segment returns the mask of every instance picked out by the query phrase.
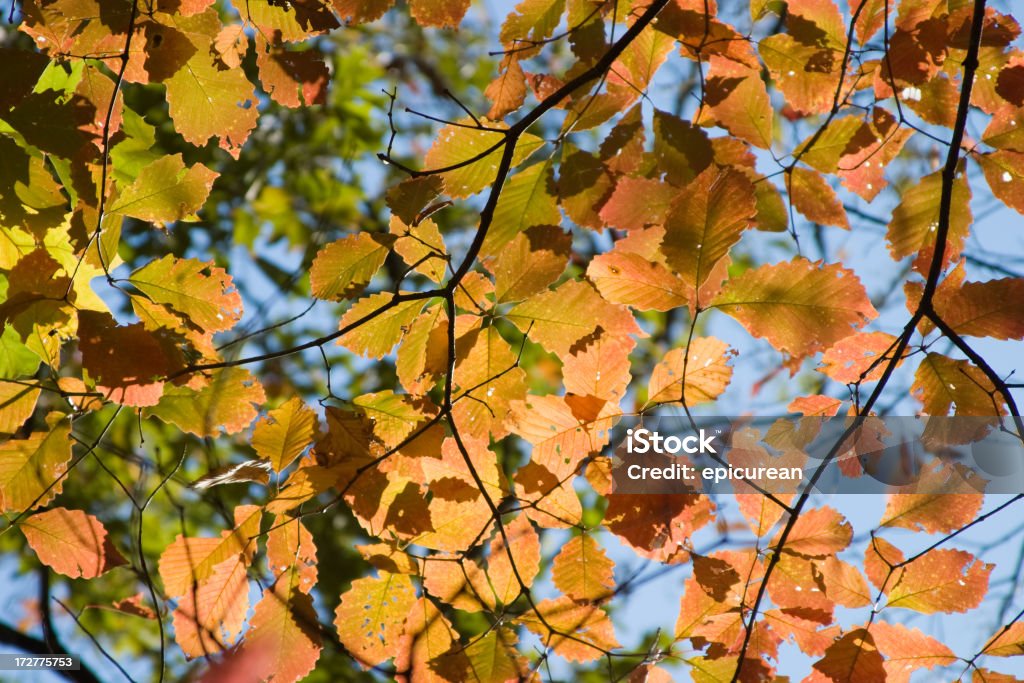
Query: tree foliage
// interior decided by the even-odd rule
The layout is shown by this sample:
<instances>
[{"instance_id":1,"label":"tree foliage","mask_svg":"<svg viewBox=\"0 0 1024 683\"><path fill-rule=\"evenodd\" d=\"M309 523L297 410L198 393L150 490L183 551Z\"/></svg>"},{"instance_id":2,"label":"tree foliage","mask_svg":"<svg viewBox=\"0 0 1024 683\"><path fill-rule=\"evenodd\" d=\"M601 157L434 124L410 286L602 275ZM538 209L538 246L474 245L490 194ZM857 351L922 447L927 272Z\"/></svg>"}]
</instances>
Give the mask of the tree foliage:
<instances>
[{"instance_id":1,"label":"tree foliage","mask_svg":"<svg viewBox=\"0 0 1024 683\"><path fill-rule=\"evenodd\" d=\"M1009 374L984 341L1024 341L1024 257L991 258L977 242L981 218L995 210L1007 224L1024 212L1024 58L1017 19L983 0L782 0L721 7L713 0L525 0L511 8L458 0L20 0L0 38L6 68L0 93L0 483L1 545L22 576L37 575L41 591L19 629L0 623L0 641L37 653L98 647L97 665L155 679L465 681L550 680L749 681L804 674L807 681L905 681L916 675L1009 681L1024 643L1011 566L1009 591L972 653L943 642L934 622L901 616L969 613L1001 599L986 551L1014 543L1015 531L990 548L958 547L956 539L1024 498L986 499L974 489L890 494L877 525L859 526L813 496L741 487L735 496L627 494L611 490L610 430L626 416L696 408L848 416L852 430L879 415L913 409L925 415L1007 419L1018 439L1024 431ZM635 590L668 575L680 605L676 623L624 624ZM812 483L833 459L849 474L862 470L839 442L809 473ZM732 436L736 457L759 458L757 439L741 430ZM57 602L80 631L61 644L54 632ZM775 434L784 457L806 465L797 435ZM866 260L845 250L846 237L882 248Z\"/></svg>"}]
</instances>

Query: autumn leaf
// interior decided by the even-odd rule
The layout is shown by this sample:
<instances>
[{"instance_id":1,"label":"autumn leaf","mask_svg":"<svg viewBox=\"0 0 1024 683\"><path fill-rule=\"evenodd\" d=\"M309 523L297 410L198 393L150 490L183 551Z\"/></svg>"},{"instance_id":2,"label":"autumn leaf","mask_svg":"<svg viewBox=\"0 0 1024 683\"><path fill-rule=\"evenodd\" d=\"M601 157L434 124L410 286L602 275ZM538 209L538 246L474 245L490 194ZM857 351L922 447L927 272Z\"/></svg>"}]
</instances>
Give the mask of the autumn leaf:
<instances>
[{"instance_id":1,"label":"autumn leaf","mask_svg":"<svg viewBox=\"0 0 1024 683\"><path fill-rule=\"evenodd\" d=\"M566 392L585 396L592 396L606 400L616 405L624 396L631 378L629 356L636 343L633 339L602 334L582 349L575 350L572 355L563 359L562 376Z\"/></svg>"},{"instance_id":2,"label":"autumn leaf","mask_svg":"<svg viewBox=\"0 0 1024 683\"><path fill-rule=\"evenodd\" d=\"M854 334L839 341L826 350L822 355L820 371L838 382L849 383L879 380L887 365L886 355L895 349L895 336L882 332L862 332ZM902 358L897 366L902 363Z\"/></svg>"},{"instance_id":3,"label":"autumn leaf","mask_svg":"<svg viewBox=\"0 0 1024 683\"><path fill-rule=\"evenodd\" d=\"M587 275L604 298L611 302L631 306L638 309L666 311L687 304L688 292L683 281L659 263L649 261L638 254L610 252L599 256L592 260L587 270Z\"/></svg>"},{"instance_id":4,"label":"autumn leaf","mask_svg":"<svg viewBox=\"0 0 1024 683\"><path fill-rule=\"evenodd\" d=\"M357 579L343 595L335 613L335 622L341 642L360 661L369 666L384 662L395 654L386 646L401 636L406 618L416 600L414 588L408 576L380 572L378 577Z\"/></svg>"},{"instance_id":5,"label":"autumn leaf","mask_svg":"<svg viewBox=\"0 0 1024 683\"><path fill-rule=\"evenodd\" d=\"M794 523L784 544L779 548L798 554L818 557L833 555L846 548L850 543L853 534L852 527L841 514L832 508L825 506L803 512ZM779 543L782 537L776 536L775 543Z\"/></svg>"},{"instance_id":6,"label":"autumn leaf","mask_svg":"<svg viewBox=\"0 0 1024 683\"><path fill-rule=\"evenodd\" d=\"M227 559L213 568L211 576L198 583L198 588L191 588L173 611L173 621L176 641L188 658L201 657L227 649L241 633L249 605L249 589L246 564L236 557Z\"/></svg>"},{"instance_id":7,"label":"autumn leaf","mask_svg":"<svg viewBox=\"0 0 1024 683\"><path fill-rule=\"evenodd\" d=\"M256 549L252 538L258 535L262 510L257 506L239 506L235 511L235 528L223 532L219 538L177 536L161 555L159 563L159 573L168 596L185 596L192 586L205 580L212 576L217 566L243 553L250 554Z\"/></svg>"},{"instance_id":8,"label":"autumn leaf","mask_svg":"<svg viewBox=\"0 0 1024 683\"><path fill-rule=\"evenodd\" d=\"M901 202L896 208L888 225L887 238L890 253L895 260L916 254L913 264L916 271L926 274L931 261L938 227L942 181L940 174L934 172L903 193ZM941 264L947 265L959 258L972 220L969 205L971 194L965 175L959 174L959 178L953 183L948 239L945 253L941 257Z\"/></svg>"},{"instance_id":9,"label":"autumn leaf","mask_svg":"<svg viewBox=\"0 0 1024 683\"><path fill-rule=\"evenodd\" d=\"M424 299L403 300L390 293L381 292L367 296L354 303L343 316L339 325L341 329L352 328L338 339L338 343L356 354L372 358L380 358L390 353L394 346L400 341L423 308L425 303Z\"/></svg>"},{"instance_id":10,"label":"autumn leaf","mask_svg":"<svg viewBox=\"0 0 1024 683\"><path fill-rule=\"evenodd\" d=\"M495 79L486 87L485 96L492 101L492 105L486 117L493 120L500 120L509 113L516 110L523 104L526 94L526 79L518 59L511 58Z\"/></svg>"},{"instance_id":11,"label":"autumn leaf","mask_svg":"<svg viewBox=\"0 0 1024 683\"><path fill-rule=\"evenodd\" d=\"M680 274L692 291L696 291L705 283L717 263L725 257L755 216L755 203L750 180L741 172L708 168L699 175L673 203L665 222L665 235L662 245L667 264ZM697 300L694 305L702 306L708 303Z\"/></svg>"},{"instance_id":12,"label":"autumn leaf","mask_svg":"<svg viewBox=\"0 0 1024 683\"><path fill-rule=\"evenodd\" d=\"M911 391L922 403L922 410L926 415L945 416L952 411L955 416L988 416L1001 413L1005 408L994 399L995 392L989 380L982 371L965 360L958 360L930 351L922 360L915 374ZM924 437L944 439L947 444L968 442L983 435L987 422L979 420L956 423L929 425Z\"/></svg>"},{"instance_id":13,"label":"autumn leaf","mask_svg":"<svg viewBox=\"0 0 1024 683\"><path fill-rule=\"evenodd\" d=\"M1003 340L1011 339L1018 340L1024 339L1024 326L1021 322L1024 312L1018 309L1024 290L1024 280L1015 278L1004 278L978 282L962 282L962 273L958 269L956 278L952 274L937 287L933 303L937 313L943 321L958 333L965 336L988 337Z\"/></svg>"},{"instance_id":14,"label":"autumn leaf","mask_svg":"<svg viewBox=\"0 0 1024 683\"><path fill-rule=\"evenodd\" d=\"M12 435L29 419L35 410L41 389L14 383L0 383L0 435Z\"/></svg>"},{"instance_id":15,"label":"autumn leaf","mask_svg":"<svg viewBox=\"0 0 1024 683\"><path fill-rule=\"evenodd\" d=\"M242 312L241 297L233 285L231 276L211 263L190 259L177 259L169 255L136 269L127 280L155 302L168 306L172 310L185 316L201 328L215 332L230 329L240 319Z\"/></svg>"},{"instance_id":16,"label":"autumn leaf","mask_svg":"<svg viewBox=\"0 0 1024 683\"><path fill-rule=\"evenodd\" d=\"M1000 630L988 641L983 650L983 654L1002 657L1018 656L1024 653L1024 624L1016 622Z\"/></svg>"},{"instance_id":17,"label":"autumn leaf","mask_svg":"<svg viewBox=\"0 0 1024 683\"><path fill-rule=\"evenodd\" d=\"M594 538L589 535L582 535L574 537L562 547L553 562L553 580L556 587L574 600L594 602L609 596L614 586L613 568L615 563L605 553Z\"/></svg>"},{"instance_id":18,"label":"autumn leaf","mask_svg":"<svg viewBox=\"0 0 1024 683\"><path fill-rule=\"evenodd\" d=\"M45 505L62 491L62 480L71 458L70 424L65 420L58 420L49 431L34 432L22 439L10 439L0 444L0 509L6 512L21 512Z\"/></svg>"},{"instance_id":19,"label":"autumn leaf","mask_svg":"<svg viewBox=\"0 0 1024 683\"><path fill-rule=\"evenodd\" d=\"M460 198L475 194L488 186L493 179L494 171L501 157L506 135L500 130L504 126L498 122L487 122L487 129L476 128L472 120L467 118L441 129L433 145L424 158L427 168L436 173L443 179L446 193L453 197ZM512 156L512 166L520 165L544 143L538 137L527 134L520 137Z\"/></svg>"},{"instance_id":20,"label":"autumn leaf","mask_svg":"<svg viewBox=\"0 0 1024 683\"><path fill-rule=\"evenodd\" d=\"M849 230L850 226L846 213L838 197L820 174L812 170L801 168L795 168L789 178L788 189L791 200L798 211L811 221L818 224L834 226Z\"/></svg>"},{"instance_id":21,"label":"autumn leaf","mask_svg":"<svg viewBox=\"0 0 1024 683\"><path fill-rule=\"evenodd\" d=\"M735 61L716 55L712 55L705 90L705 103L707 107L698 122L704 125L718 124L734 135L758 147L766 149L770 148L773 136L773 111L766 88L759 72Z\"/></svg>"},{"instance_id":22,"label":"autumn leaf","mask_svg":"<svg viewBox=\"0 0 1024 683\"><path fill-rule=\"evenodd\" d=\"M878 649L885 657L884 667L887 681L909 681L914 672L919 670L952 665L957 661L956 656L946 645L916 629L899 624L882 621L877 621L868 628Z\"/></svg>"},{"instance_id":23,"label":"autumn leaf","mask_svg":"<svg viewBox=\"0 0 1024 683\"><path fill-rule=\"evenodd\" d=\"M989 154L983 154L976 157L981 166L993 194L1007 205L1020 213L1024 213L1024 200L1020 200L1021 187L1024 182L1024 154L1007 150L999 150Z\"/></svg>"},{"instance_id":24,"label":"autumn leaf","mask_svg":"<svg viewBox=\"0 0 1024 683\"><path fill-rule=\"evenodd\" d=\"M481 250L484 255L498 254L515 236L535 226L556 226L560 224L561 217L553 191L552 165L549 161L531 165L512 176L502 190L494 211L494 216ZM523 143L520 142L516 148L517 155Z\"/></svg>"},{"instance_id":25,"label":"autumn leaf","mask_svg":"<svg viewBox=\"0 0 1024 683\"><path fill-rule=\"evenodd\" d=\"M556 289L540 293L521 303L508 312L507 317L532 339L550 351L563 358L570 354L573 345L594 332L598 326L612 336L625 336L635 334L642 334L633 317L625 308L608 302L588 283L570 279Z\"/></svg>"},{"instance_id":26,"label":"autumn leaf","mask_svg":"<svg viewBox=\"0 0 1024 683\"><path fill-rule=\"evenodd\" d=\"M812 666L833 681L840 682L856 683L872 681L887 680L882 656L870 631L860 628L844 635L826 649L824 657Z\"/></svg>"},{"instance_id":27,"label":"autumn leaf","mask_svg":"<svg viewBox=\"0 0 1024 683\"><path fill-rule=\"evenodd\" d=\"M412 225L406 225L398 216L393 216L390 222L390 232L398 238L394 245L395 250L409 266L438 284L445 278L449 258L443 238L436 224L429 218L417 221Z\"/></svg>"},{"instance_id":28,"label":"autumn leaf","mask_svg":"<svg viewBox=\"0 0 1024 683\"><path fill-rule=\"evenodd\" d=\"M82 511L63 508L55 508L34 515L19 525L29 544L43 563L59 573L69 577L90 579L101 575L113 568L127 562L109 541L107 530L97 518Z\"/></svg>"},{"instance_id":29,"label":"autumn leaf","mask_svg":"<svg viewBox=\"0 0 1024 683\"><path fill-rule=\"evenodd\" d=\"M109 209L109 214L122 214L161 225L170 222L193 218L195 213L206 203L213 181L220 175L200 164L186 168L181 154L161 157L143 168L130 186L123 188Z\"/></svg>"},{"instance_id":30,"label":"autumn leaf","mask_svg":"<svg viewBox=\"0 0 1024 683\"><path fill-rule=\"evenodd\" d=\"M328 300L352 297L358 294L383 264L394 240L387 235L373 235L361 232L333 242L318 252L310 270L310 286L315 297Z\"/></svg>"},{"instance_id":31,"label":"autumn leaf","mask_svg":"<svg viewBox=\"0 0 1024 683\"><path fill-rule=\"evenodd\" d=\"M313 669L320 656L321 646L321 637L317 629L318 619L310 596L296 590L286 581L278 581L274 586L266 588L252 615L243 650L259 651L269 655L264 674L271 671L270 681L298 681Z\"/></svg>"},{"instance_id":32,"label":"autumn leaf","mask_svg":"<svg viewBox=\"0 0 1024 683\"><path fill-rule=\"evenodd\" d=\"M728 281L720 294L711 302L711 306L722 310L740 321L753 335L767 339L774 347L797 358L806 356L829 347L865 324L877 315L856 275L837 264L823 265L795 257L792 261L760 267Z\"/></svg>"},{"instance_id":33,"label":"autumn leaf","mask_svg":"<svg viewBox=\"0 0 1024 683\"><path fill-rule=\"evenodd\" d=\"M299 397L294 397L280 407L269 412L266 418L259 421L254 428L252 446L261 457L269 460L275 471L279 472L293 462L312 441L315 435L317 422L316 414Z\"/></svg>"},{"instance_id":34,"label":"autumn leaf","mask_svg":"<svg viewBox=\"0 0 1024 683\"><path fill-rule=\"evenodd\" d=\"M162 397L156 405L144 408L144 416L155 416L166 422L176 425L180 429L199 436L213 436L222 433L237 433L248 427L257 416L258 408L265 400L265 394L261 385L249 371L239 368L228 368L213 373L210 379L200 383L198 389L187 385L165 387Z\"/></svg>"},{"instance_id":35,"label":"autumn leaf","mask_svg":"<svg viewBox=\"0 0 1024 683\"><path fill-rule=\"evenodd\" d=\"M880 526L897 527L934 533L948 533L968 524L979 514L983 501L983 494L972 485L969 478L970 472L953 464L931 468L923 469L915 483L901 488L890 494Z\"/></svg>"},{"instance_id":36,"label":"autumn leaf","mask_svg":"<svg viewBox=\"0 0 1024 683\"><path fill-rule=\"evenodd\" d=\"M648 404L657 404L684 401L689 406L715 400L725 391L732 377L733 369L728 364L736 352L730 352L727 344L713 337L695 337L686 349L674 349L668 352L652 371L648 391Z\"/></svg>"},{"instance_id":37,"label":"autumn leaf","mask_svg":"<svg viewBox=\"0 0 1024 683\"><path fill-rule=\"evenodd\" d=\"M529 630L545 639L554 652L571 661L586 662L599 658L603 652L618 646L611 620L603 609L594 605L576 603L564 596L556 599L550 599L539 602L533 611L524 615L519 619ZM570 638L565 635L570 634L574 637Z\"/></svg>"},{"instance_id":38,"label":"autumn leaf","mask_svg":"<svg viewBox=\"0 0 1024 683\"><path fill-rule=\"evenodd\" d=\"M183 359L174 338L163 329L150 333L142 323L119 327L110 315L83 311L79 315L79 347L83 363L97 383L96 389L108 400L134 407L155 406L163 395L164 379L183 367Z\"/></svg>"},{"instance_id":39,"label":"autumn leaf","mask_svg":"<svg viewBox=\"0 0 1024 683\"><path fill-rule=\"evenodd\" d=\"M553 227L538 225L516 235L500 252L494 261L492 269L495 277L495 297L497 302L520 301L545 290L549 285L556 281L565 269L571 252L571 235Z\"/></svg>"},{"instance_id":40,"label":"autumn leaf","mask_svg":"<svg viewBox=\"0 0 1024 683\"><path fill-rule=\"evenodd\" d=\"M265 91L277 102L288 107L298 107L303 104L308 105L320 105L326 102L329 73L322 54L315 48L304 50L287 50L282 47L266 45L261 36L257 36L256 47L260 81Z\"/></svg>"},{"instance_id":41,"label":"autumn leaf","mask_svg":"<svg viewBox=\"0 0 1024 683\"><path fill-rule=\"evenodd\" d=\"M605 514L605 526L633 548L640 555L668 563L684 562L688 557L685 541L695 532L710 522L714 514L714 507L707 498L693 494L653 495L639 494L613 494L608 497L609 502Z\"/></svg>"},{"instance_id":42,"label":"autumn leaf","mask_svg":"<svg viewBox=\"0 0 1024 683\"><path fill-rule=\"evenodd\" d=\"M204 48L196 50L190 59L169 78L164 81L170 116L177 131L190 143L197 146L205 145L210 138L217 137L221 147L236 157L256 124L258 115L254 100L255 89L240 69L220 69L209 52L213 37L192 34L194 42Z\"/></svg>"},{"instance_id":43,"label":"autumn leaf","mask_svg":"<svg viewBox=\"0 0 1024 683\"><path fill-rule=\"evenodd\" d=\"M940 548L930 551L897 571L889 585L887 606L910 609L927 614L942 612L948 613L965 612L977 606L985 595L993 565L982 562L966 551Z\"/></svg>"}]
</instances>

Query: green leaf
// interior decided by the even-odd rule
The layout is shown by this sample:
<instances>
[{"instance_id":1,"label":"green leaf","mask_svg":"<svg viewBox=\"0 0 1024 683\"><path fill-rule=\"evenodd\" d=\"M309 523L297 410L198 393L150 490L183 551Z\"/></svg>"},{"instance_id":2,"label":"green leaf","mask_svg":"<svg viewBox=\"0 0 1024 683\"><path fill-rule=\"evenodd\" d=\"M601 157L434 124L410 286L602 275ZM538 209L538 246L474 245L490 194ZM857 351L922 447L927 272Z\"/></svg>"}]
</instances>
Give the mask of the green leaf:
<instances>
[{"instance_id":1,"label":"green leaf","mask_svg":"<svg viewBox=\"0 0 1024 683\"><path fill-rule=\"evenodd\" d=\"M554 189L551 164L550 160L529 166L511 178L503 189L496 207L493 220L483 245L482 253L486 255L496 254L520 233L532 227L542 225L560 225L561 218L556 199L552 193Z\"/></svg>"},{"instance_id":2,"label":"green leaf","mask_svg":"<svg viewBox=\"0 0 1024 683\"><path fill-rule=\"evenodd\" d=\"M70 422L55 415L58 420L49 432L34 432L24 439L12 439L0 444L0 511L18 513L45 505L62 491L61 479L71 458Z\"/></svg>"},{"instance_id":3,"label":"green leaf","mask_svg":"<svg viewBox=\"0 0 1024 683\"><path fill-rule=\"evenodd\" d=\"M459 125L448 125L440 130L437 138L425 158L426 167L430 170L459 166L440 174L447 194L455 198L464 198L477 193L493 183L498 166L503 154L505 134L501 129L507 128L504 123L487 121L482 122L489 130L475 128L472 119L459 120ZM531 134L524 134L519 139L511 161L513 167L523 162L545 142L541 139Z\"/></svg>"},{"instance_id":4,"label":"green leaf","mask_svg":"<svg viewBox=\"0 0 1024 683\"><path fill-rule=\"evenodd\" d=\"M159 158L144 167L132 183L123 189L109 209L110 214L121 214L159 224L190 219L205 204L214 180L220 175L201 164L186 168L181 154Z\"/></svg>"},{"instance_id":5,"label":"green leaf","mask_svg":"<svg viewBox=\"0 0 1024 683\"><path fill-rule=\"evenodd\" d=\"M213 264L192 259L177 259L170 254L149 263L130 274L128 281L155 302L166 305L178 313L187 316L192 322L208 331L222 331L231 328L240 319L242 312L241 296L233 287L231 276Z\"/></svg>"}]
</instances>

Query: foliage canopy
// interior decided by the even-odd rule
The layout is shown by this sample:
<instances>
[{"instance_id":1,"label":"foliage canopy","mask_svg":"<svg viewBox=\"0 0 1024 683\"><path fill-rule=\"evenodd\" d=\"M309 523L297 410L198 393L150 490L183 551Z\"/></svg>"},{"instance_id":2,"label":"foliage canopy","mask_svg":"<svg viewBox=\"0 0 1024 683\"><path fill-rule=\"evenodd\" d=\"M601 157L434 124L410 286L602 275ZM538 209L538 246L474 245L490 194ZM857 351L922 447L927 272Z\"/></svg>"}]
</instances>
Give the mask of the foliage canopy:
<instances>
[{"instance_id":1,"label":"foliage canopy","mask_svg":"<svg viewBox=\"0 0 1024 683\"><path fill-rule=\"evenodd\" d=\"M808 494L633 495L611 491L609 430L625 416L677 410L848 415L852 424L899 411L1000 419L1024 434L1010 372L990 341L1024 341L1024 253L989 254L977 240L985 216L997 215L1007 246L1024 210L1024 58L1017 19L985 0L772 0L719 6L714 0L525 0L512 7L437 0L20 0L0 36L5 69L0 101L0 546L17 574L40 585L21 625L0 622L0 641L36 653L99 648L75 680L97 680L98 672L162 679L496 681L518 680L749 681L804 674L809 681L905 681L917 673L1006 682L1024 649L1019 562L975 652L943 643L933 621L908 622L899 615L980 612L1001 598L987 552L1021 542L1014 531L989 548L958 547L957 538L1020 502L971 492L890 494L876 524L864 525ZM668 576L680 603L676 624L623 624L634 591Z\"/></svg>"}]
</instances>

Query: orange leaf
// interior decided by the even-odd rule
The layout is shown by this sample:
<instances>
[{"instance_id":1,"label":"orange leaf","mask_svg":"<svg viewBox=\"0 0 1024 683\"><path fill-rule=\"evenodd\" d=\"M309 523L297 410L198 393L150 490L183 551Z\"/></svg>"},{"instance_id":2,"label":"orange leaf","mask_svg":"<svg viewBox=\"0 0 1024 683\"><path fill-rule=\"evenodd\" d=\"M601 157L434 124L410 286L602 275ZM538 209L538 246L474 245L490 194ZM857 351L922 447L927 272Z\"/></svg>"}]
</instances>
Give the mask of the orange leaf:
<instances>
[{"instance_id":1,"label":"orange leaf","mask_svg":"<svg viewBox=\"0 0 1024 683\"><path fill-rule=\"evenodd\" d=\"M319 621L310 596L294 590L287 581L279 581L271 587L264 590L261 600L257 603L250 621L250 629L246 637L243 651L259 651L264 658L265 666L261 671L261 677L269 674L268 683L291 683L305 677L314 667L321 651L321 637L318 629Z\"/></svg>"},{"instance_id":2,"label":"orange leaf","mask_svg":"<svg viewBox=\"0 0 1024 683\"><path fill-rule=\"evenodd\" d=\"M524 103L527 90L525 77L518 59L510 58L508 64L486 88L484 94L493 103L486 116L492 120L500 120L508 114L518 109Z\"/></svg>"},{"instance_id":3,"label":"orange leaf","mask_svg":"<svg viewBox=\"0 0 1024 683\"><path fill-rule=\"evenodd\" d=\"M668 265L679 274L691 291L696 292L708 279L717 263L727 256L742 234L751 225L756 213L755 197L752 183L745 174L733 169L722 170L717 167L710 167L704 171L677 196L665 221L665 236L661 247ZM706 306L709 302L694 300L693 305Z\"/></svg>"},{"instance_id":4,"label":"orange leaf","mask_svg":"<svg viewBox=\"0 0 1024 683\"><path fill-rule=\"evenodd\" d=\"M887 358L880 361L869 371L877 359L888 351L892 350L896 339L893 335L882 332L862 332L844 338L825 351L822 357L822 365L817 369L839 383L855 383L861 381L874 381L878 380L888 364Z\"/></svg>"},{"instance_id":5,"label":"orange leaf","mask_svg":"<svg viewBox=\"0 0 1024 683\"><path fill-rule=\"evenodd\" d=\"M532 340L562 358L570 355L573 345L594 332L599 327L612 336L644 335L631 314L626 308L606 301L590 284L575 280L568 280L556 289L538 294L514 307L506 316Z\"/></svg>"},{"instance_id":6,"label":"orange leaf","mask_svg":"<svg viewBox=\"0 0 1024 683\"><path fill-rule=\"evenodd\" d=\"M904 567L897 570L890 582L887 606L910 609L927 614L965 612L977 606L985 596L988 586L989 576L994 566L979 561L967 551L951 549L937 549L929 552Z\"/></svg>"},{"instance_id":7,"label":"orange leaf","mask_svg":"<svg viewBox=\"0 0 1024 683\"><path fill-rule=\"evenodd\" d=\"M587 662L597 659L605 652L619 647L612 622L605 611L594 605L575 603L567 595L554 599L544 600L536 605L536 609L521 616L519 620L528 629L542 638L555 653L573 662ZM565 636L570 633L572 638Z\"/></svg>"},{"instance_id":8,"label":"orange leaf","mask_svg":"<svg viewBox=\"0 0 1024 683\"><path fill-rule=\"evenodd\" d=\"M247 566L237 557L233 557L216 566L211 576L199 582L198 587L191 588L186 596L180 600L173 614L173 621L176 641L188 658L201 657L227 649L241 633L249 605L249 585L246 574Z\"/></svg>"},{"instance_id":9,"label":"orange leaf","mask_svg":"<svg viewBox=\"0 0 1024 683\"><path fill-rule=\"evenodd\" d=\"M915 672L923 668L930 669L954 664L958 659L950 649L940 642L916 629L899 624L877 621L870 626L870 631L879 650L885 657L886 683L907 683Z\"/></svg>"},{"instance_id":10,"label":"orange leaf","mask_svg":"<svg viewBox=\"0 0 1024 683\"><path fill-rule=\"evenodd\" d=\"M809 169L795 168L789 178L788 188L793 205L809 220L817 224L834 226L849 230L849 222L842 204L832 188L819 173Z\"/></svg>"},{"instance_id":11,"label":"orange leaf","mask_svg":"<svg viewBox=\"0 0 1024 683\"><path fill-rule=\"evenodd\" d=\"M684 305L688 301L684 282L663 266L634 253L613 251L593 258L587 270L587 276L595 285L605 299L612 302L630 306L642 310L654 310L665 311Z\"/></svg>"},{"instance_id":12,"label":"orange leaf","mask_svg":"<svg viewBox=\"0 0 1024 683\"><path fill-rule=\"evenodd\" d=\"M814 663L813 667L837 683L871 683L887 680L882 657L870 632L862 628L858 628L847 633L826 649L824 658Z\"/></svg>"},{"instance_id":13,"label":"orange leaf","mask_svg":"<svg viewBox=\"0 0 1024 683\"><path fill-rule=\"evenodd\" d=\"M697 337L691 340L688 349L674 349L668 352L652 371L648 388L648 404L676 403L684 399L688 406L713 401L723 393L731 380L733 369L728 364L735 354L725 342L713 337Z\"/></svg>"},{"instance_id":14,"label":"orange leaf","mask_svg":"<svg viewBox=\"0 0 1024 683\"><path fill-rule=\"evenodd\" d=\"M823 556L832 555L846 548L852 539L853 531L852 527L840 513L831 507L824 506L803 512L794 524L782 549L802 555L813 556ZM778 544L780 539L777 535L773 543Z\"/></svg>"},{"instance_id":15,"label":"orange leaf","mask_svg":"<svg viewBox=\"0 0 1024 683\"><path fill-rule=\"evenodd\" d=\"M108 540L106 529L98 519L80 510L72 510L60 507L31 516L20 524L21 529L42 563L59 573L69 577L90 579L101 575L113 568L127 563L124 558Z\"/></svg>"},{"instance_id":16,"label":"orange leaf","mask_svg":"<svg viewBox=\"0 0 1024 683\"><path fill-rule=\"evenodd\" d=\"M988 641L983 650L983 654L1002 657L1024 655L1024 622L1018 621L999 631Z\"/></svg>"},{"instance_id":17,"label":"orange leaf","mask_svg":"<svg viewBox=\"0 0 1024 683\"><path fill-rule=\"evenodd\" d=\"M823 265L798 257L791 261L756 268L728 281L721 292L710 304L735 317L753 335L767 339L774 347L796 358L802 358L829 347L852 333L877 315L860 281L853 272L836 264Z\"/></svg>"},{"instance_id":18,"label":"orange leaf","mask_svg":"<svg viewBox=\"0 0 1024 683\"><path fill-rule=\"evenodd\" d=\"M667 563L684 562L689 556L687 545L692 534L712 520L714 507L704 495L684 494L662 495L632 494L614 494L608 495L608 504L605 514L605 526L633 548L639 555Z\"/></svg>"},{"instance_id":19,"label":"orange leaf","mask_svg":"<svg viewBox=\"0 0 1024 683\"><path fill-rule=\"evenodd\" d=\"M203 538L185 537L179 534L175 539L162 553L159 562L159 572L168 596L184 596L192 586L210 577L216 567L233 556L243 554L250 557L255 548L255 537L259 533L262 509L256 505L238 506L235 510L235 529L222 532L221 538Z\"/></svg>"},{"instance_id":20,"label":"orange leaf","mask_svg":"<svg viewBox=\"0 0 1024 683\"><path fill-rule=\"evenodd\" d=\"M896 260L916 254L913 265L918 272L926 274L932 258L939 220L942 177L938 171L925 177L904 191L901 202L895 209L888 225L887 238L891 255ZM941 261L944 266L954 262L961 253L972 222L972 217L969 205L971 194L965 174L958 173L958 178L953 185L948 241Z\"/></svg>"},{"instance_id":21,"label":"orange leaf","mask_svg":"<svg viewBox=\"0 0 1024 683\"><path fill-rule=\"evenodd\" d=\"M591 535L582 535L574 537L562 547L553 562L552 578L556 587L575 601L598 601L610 595L614 586L613 563Z\"/></svg>"}]
</instances>

